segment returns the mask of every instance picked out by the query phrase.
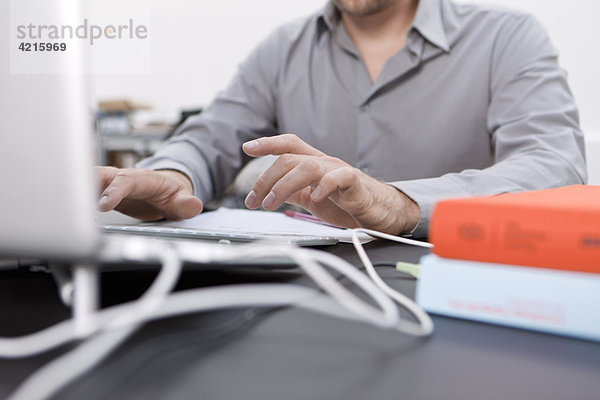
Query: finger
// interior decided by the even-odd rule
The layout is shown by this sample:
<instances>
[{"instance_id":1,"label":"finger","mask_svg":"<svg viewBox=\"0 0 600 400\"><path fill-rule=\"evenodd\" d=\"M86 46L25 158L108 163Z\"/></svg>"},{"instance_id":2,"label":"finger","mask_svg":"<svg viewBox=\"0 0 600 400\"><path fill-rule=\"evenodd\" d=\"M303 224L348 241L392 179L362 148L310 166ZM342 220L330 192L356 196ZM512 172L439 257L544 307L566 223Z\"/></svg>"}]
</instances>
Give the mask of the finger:
<instances>
[{"instance_id":1,"label":"finger","mask_svg":"<svg viewBox=\"0 0 600 400\"><path fill-rule=\"evenodd\" d=\"M354 168L348 166L335 169L323 175L323 176L318 184L311 193L311 200L315 202L319 202L335 193L339 191L350 191L354 192L358 190L359 176L359 172ZM351 198L354 193L348 193Z\"/></svg>"},{"instance_id":2,"label":"finger","mask_svg":"<svg viewBox=\"0 0 600 400\"><path fill-rule=\"evenodd\" d=\"M307 187L319 182L325 171L326 167L324 158L311 157L303 160L295 167L276 182L269 193L265 198L261 206L268 210L274 210L284 203L291 195Z\"/></svg>"},{"instance_id":3,"label":"finger","mask_svg":"<svg viewBox=\"0 0 600 400\"><path fill-rule=\"evenodd\" d=\"M364 176L358 169L348 166L333 170L323 176L321 180L314 189L311 194L311 200L317 204L327 198L350 214L354 219L358 221L360 216L371 211L374 204L374 194L370 190L366 188L362 179Z\"/></svg>"},{"instance_id":4,"label":"finger","mask_svg":"<svg viewBox=\"0 0 600 400\"><path fill-rule=\"evenodd\" d=\"M295 154L299 154L315 156L323 156L325 154L304 142L295 135L291 134L284 134L276 136L261 138L244 143L242 147L243 151L248 155L254 157L269 155L280 155L288 153Z\"/></svg>"},{"instance_id":5,"label":"finger","mask_svg":"<svg viewBox=\"0 0 600 400\"><path fill-rule=\"evenodd\" d=\"M276 182L300 163L304 156L300 156L291 154L285 154L278 157L277 160L258 177L254 183L250 192L246 198L245 203L248 208L253 209L259 208L266 196L270 193L271 189Z\"/></svg>"},{"instance_id":6,"label":"finger","mask_svg":"<svg viewBox=\"0 0 600 400\"><path fill-rule=\"evenodd\" d=\"M103 191L97 205L98 209L104 212L115 209L120 202L134 189L135 181L130 174L123 174L117 173Z\"/></svg>"},{"instance_id":7,"label":"finger","mask_svg":"<svg viewBox=\"0 0 600 400\"><path fill-rule=\"evenodd\" d=\"M351 215L327 198L318 203L313 202L310 197L311 193L311 188L308 187L293 194L288 198L287 203L296 205L310 211L315 216L326 222L336 226L350 228L354 228L360 226L357 222Z\"/></svg>"},{"instance_id":8,"label":"finger","mask_svg":"<svg viewBox=\"0 0 600 400\"><path fill-rule=\"evenodd\" d=\"M296 205L310 211L310 206L312 203L310 199L310 195L312 190L310 187L305 187L290 196L286 202L290 204Z\"/></svg>"},{"instance_id":9,"label":"finger","mask_svg":"<svg viewBox=\"0 0 600 400\"><path fill-rule=\"evenodd\" d=\"M98 207L100 211L106 211L114 209L124 198L128 197L132 199L144 200L156 197L160 191L165 181L165 177L152 171L145 170L125 169L117 169L110 182L104 190L98 203ZM108 180L111 175L114 171L108 171Z\"/></svg>"},{"instance_id":10,"label":"finger","mask_svg":"<svg viewBox=\"0 0 600 400\"><path fill-rule=\"evenodd\" d=\"M147 221L151 221L166 218L175 221L192 218L202 212L203 206L201 200L196 197L184 194L174 195L173 200L161 206L154 205L150 202L137 200L124 199L114 208L118 211L135 218Z\"/></svg>"},{"instance_id":11,"label":"finger","mask_svg":"<svg viewBox=\"0 0 600 400\"><path fill-rule=\"evenodd\" d=\"M101 193L110 183L118 173L119 169L114 167L97 166L93 168L97 177L100 188Z\"/></svg>"}]
</instances>

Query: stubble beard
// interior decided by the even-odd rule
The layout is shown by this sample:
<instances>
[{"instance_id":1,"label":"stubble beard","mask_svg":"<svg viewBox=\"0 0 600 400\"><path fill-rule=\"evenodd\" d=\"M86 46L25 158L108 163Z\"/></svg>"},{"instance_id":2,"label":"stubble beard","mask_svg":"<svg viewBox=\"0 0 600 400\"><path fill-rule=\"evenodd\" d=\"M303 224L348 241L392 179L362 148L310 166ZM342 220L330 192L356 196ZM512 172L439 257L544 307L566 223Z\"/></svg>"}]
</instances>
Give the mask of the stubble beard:
<instances>
[{"instance_id":1,"label":"stubble beard","mask_svg":"<svg viewBox=\"0 0 600 400\"><path fill-rule=\"evenodd\" d=\"M334 5L342 12L352 16L366 16L375 14L383 10L396 1L397 0L333 0Z\"/></svg>"}]
</instances>

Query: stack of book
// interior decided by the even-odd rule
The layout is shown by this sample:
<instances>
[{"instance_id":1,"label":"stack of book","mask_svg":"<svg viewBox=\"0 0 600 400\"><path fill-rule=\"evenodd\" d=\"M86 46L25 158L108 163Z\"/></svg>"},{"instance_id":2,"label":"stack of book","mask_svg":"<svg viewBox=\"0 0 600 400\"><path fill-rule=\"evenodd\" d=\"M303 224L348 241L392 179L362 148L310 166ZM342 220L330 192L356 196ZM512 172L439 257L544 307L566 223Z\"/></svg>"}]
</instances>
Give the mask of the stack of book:
<instances>
[{"instance_id":1,"label":"stack of book","mask_svg":"<svg viewBox=\"0 0 600 400\"><path fill-rule=\"evenodd\" d=\"M600 340L600 186L575 185L561 188L474 198L448 200L437 203L433 213L430 228L430 240L434 244L433 253L422 258L420 276L417 288L417 302L429 312L456 317L543 331L595 340Z\"/></svg>"}]
</instances>

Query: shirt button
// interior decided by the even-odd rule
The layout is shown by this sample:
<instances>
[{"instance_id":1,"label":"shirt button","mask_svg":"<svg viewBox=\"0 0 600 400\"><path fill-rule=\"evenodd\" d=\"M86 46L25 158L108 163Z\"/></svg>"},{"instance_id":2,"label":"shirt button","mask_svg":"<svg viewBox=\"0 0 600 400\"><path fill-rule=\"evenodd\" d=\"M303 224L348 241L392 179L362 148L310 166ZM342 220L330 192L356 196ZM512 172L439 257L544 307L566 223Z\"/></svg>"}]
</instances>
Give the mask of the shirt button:
<instances>
[{"instance_id":1,"label":"shirt button","mask_svg":"<svg viewBox=\"0 0 600 400\"><path fill-rule=\"evenodd\" d=\"M360 109L361 112L368 112L370 110L370 106L368 103L366 104L361 105L359 109Z\"/></svg>"}]
</instances>

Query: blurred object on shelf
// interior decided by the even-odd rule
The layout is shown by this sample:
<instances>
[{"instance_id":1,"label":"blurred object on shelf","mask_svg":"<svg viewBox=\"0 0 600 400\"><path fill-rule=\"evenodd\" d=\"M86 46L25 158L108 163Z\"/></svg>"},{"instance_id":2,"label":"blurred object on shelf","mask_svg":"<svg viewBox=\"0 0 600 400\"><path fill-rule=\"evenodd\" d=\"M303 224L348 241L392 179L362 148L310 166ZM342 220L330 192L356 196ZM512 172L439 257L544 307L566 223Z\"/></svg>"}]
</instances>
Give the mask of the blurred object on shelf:
<instances>
[{"instance_id":1,"label":"blurred object on shelf","mask_svg":"<svg viewBox=\"0 0 600 400\"><path fill-rule=\"evenodd\" d=\"M107 113L129 113L134 111L145 110L149 110L153 108L150 104L141 102L133 101L129 99L112 99L110 100L102 100L98 102L98 108L103 111Z\"/></svg>"},{"instance_id":2,"label":"blurred object on shelf","mask_svg":"<svg viewBox=\"0 0 600 400\"><path fill-rule=\"evenodd\" d=\"M99 135L118 134L120 135L127 134L131 131L131 125L129 115L123 112L111 112L109 113L100 111L96 113L96 129Z\"/></svg>"},{"instance_id":3,"label":"blurred object on shelf","mask_svg":"<svg viewBox=\"0 0 600 400\"><path fill-rule=\"evenodd\" d=\"M140 134L161 136L164 141L167 137L168 133L173 130L177 123L176 119L172 116L159 113L155 111L139 111L130 113L129 117L130 125L130 133L134 135Z\"/></svg>"},{"instance_id":4,"label":"blurred object on shelf","mask_svg":"<svg viewBox=\"0 0 600 400\"><path fill-rule=\"evenodd\" d=\"M98 103L98 110L96 114L96 127L98 146L98 164L126 168L132 167L141 159L152 155L162 144L175 125L176 120L151 110L151 104L125 99L104 100Z\"/></svg>"},{"instance_id":5,"label":"blurred object on shelf","mask_svg":"<svg viewBox=\"0 0 600 400\"><path fill-rule=\"evenodd\" d=\"M138 161L155 153L165 141L177 132L177 128L181 125L191 116L201 114L202 107L189 108L181 111L178 120L172 116L163 114L153 111L151 106L147 103L123 99L99 101L96 116L96 127L98 146L98 164L126 168L133 167Z\"/></svg>"}]
</instances>

